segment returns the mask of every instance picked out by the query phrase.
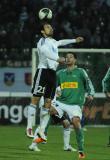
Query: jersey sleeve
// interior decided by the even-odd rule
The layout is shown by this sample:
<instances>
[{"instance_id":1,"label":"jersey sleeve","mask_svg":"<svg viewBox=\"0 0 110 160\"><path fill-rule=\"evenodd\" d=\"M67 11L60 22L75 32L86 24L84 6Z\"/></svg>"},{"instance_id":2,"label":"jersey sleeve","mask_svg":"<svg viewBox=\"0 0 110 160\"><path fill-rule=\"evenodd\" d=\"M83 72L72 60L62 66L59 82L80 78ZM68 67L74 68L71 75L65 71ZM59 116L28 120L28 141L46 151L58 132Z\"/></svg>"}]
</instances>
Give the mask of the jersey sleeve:
<instances>
[{"instance_id":1,"label":"jersey sleeve","mask_svg":"<svg viewBox=\"0 0 110 160\"><path fill-rule=\"evenodd\" d=\"M57 46L59 47L60 46L64 46L72 43L76 43L76 39L64 39L66 40L61 40L57 41Z\"/></svg>"},{"instance_id":2,"label":"jersey sleeve","mask_svg":"<svg viewBox=\"0 0 110 160\"><path fill-rule=\"evenodd\" d=\"M102 84L103 92L107 92L110 91L110 68L109 68L105 76L102 81Z\"/></svg>"},{"instance_id":3,"label":"jersey sleeve","mask_svg":"<svg viewBox=\"0 0 110 160\"><path fill-rule=\"evenodd\" d=\"M94 87L91 80L90 79L87 73L83 68L81 71L83 80L84 82L85 88L88 95L90 95L94 96L95 92Z\"/></svg>"}]
</instances>

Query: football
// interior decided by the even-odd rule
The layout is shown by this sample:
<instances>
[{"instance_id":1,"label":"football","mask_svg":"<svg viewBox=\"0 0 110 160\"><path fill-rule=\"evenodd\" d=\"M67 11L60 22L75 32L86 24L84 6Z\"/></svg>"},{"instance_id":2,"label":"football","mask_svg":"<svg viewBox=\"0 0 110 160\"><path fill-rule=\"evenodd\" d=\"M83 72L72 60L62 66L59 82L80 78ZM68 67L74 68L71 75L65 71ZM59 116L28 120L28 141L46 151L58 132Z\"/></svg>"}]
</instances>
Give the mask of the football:
<instances>
[{"instance_id":1,"label":"football","mask_svg":"<svg viewBox=\"0 0 110 160\"><path fill-rule=\"evenodd\" d=\"M42 8L41 10L40 8L39 14L39 18L40 20L47 19L52 19L52 11L48 8Z\"/></svg>"}]
</instances>

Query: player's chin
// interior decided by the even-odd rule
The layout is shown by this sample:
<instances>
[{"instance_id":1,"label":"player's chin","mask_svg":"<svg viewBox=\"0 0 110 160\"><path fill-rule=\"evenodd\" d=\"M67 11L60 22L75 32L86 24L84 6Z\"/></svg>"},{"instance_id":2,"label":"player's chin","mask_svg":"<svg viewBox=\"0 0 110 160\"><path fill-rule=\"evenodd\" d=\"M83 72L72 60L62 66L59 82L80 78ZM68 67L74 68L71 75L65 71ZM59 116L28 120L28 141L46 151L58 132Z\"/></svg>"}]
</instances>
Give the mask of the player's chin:
<instances>
[{"instance_id":1,"label":"player's chin","mask_svg":"<svg viewBox=\"0 0 110 160\"><path fill-rule=\"evenodd\" d=\"M71 65L71 62L66 62L66 65Z\"/></svg>"},{"instance_id":2,"label":"player's chin","mask_svg":"<svg viewBox=\"0 0 110 160\"><path fill-rule=\"evenodd\" d=\"M50 36L53 36L53 31L51 31L50 34Z\"/></svg>"}]
</instances>

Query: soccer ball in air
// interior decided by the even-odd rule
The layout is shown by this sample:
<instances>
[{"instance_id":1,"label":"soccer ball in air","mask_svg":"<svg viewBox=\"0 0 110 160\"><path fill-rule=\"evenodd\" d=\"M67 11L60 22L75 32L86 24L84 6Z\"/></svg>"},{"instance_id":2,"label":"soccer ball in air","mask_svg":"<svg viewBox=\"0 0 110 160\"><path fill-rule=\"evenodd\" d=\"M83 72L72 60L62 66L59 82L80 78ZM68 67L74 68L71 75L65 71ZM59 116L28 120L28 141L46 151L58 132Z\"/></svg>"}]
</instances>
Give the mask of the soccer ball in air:
<instances>
[{"instance_id":1,"label":"soccer ball in air","mask_svg":"<svg viewBox=\"0 0 110 160\"><path fill-rule=\"evenodd\" d=\"M40 8L39 14L39 18L40 20L47 19L52 19L52 11L48 8L42 8L41 10Z\"/></svg>"}]
</instances>

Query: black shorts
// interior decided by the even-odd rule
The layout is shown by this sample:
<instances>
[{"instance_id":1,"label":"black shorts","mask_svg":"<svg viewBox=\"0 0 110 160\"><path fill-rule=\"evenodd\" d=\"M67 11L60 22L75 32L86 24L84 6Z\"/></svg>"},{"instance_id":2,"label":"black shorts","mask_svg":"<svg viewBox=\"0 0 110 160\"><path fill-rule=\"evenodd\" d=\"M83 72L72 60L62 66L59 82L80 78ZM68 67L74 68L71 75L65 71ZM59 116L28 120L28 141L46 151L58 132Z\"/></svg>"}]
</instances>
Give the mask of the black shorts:
<instances>
[{"instance_id":1,"label":"black shorts","mask_svg":"<svg viewBox=\"0 0 110 160\"><path fill-rule=\"evenodd\" d=\"M66 116L64 114L60 119L59 117L55 115L51 115L53 123L56 124L61 123L65 120L67 120Z\"/></svg>"},{"instance_id":2,"label":"black shorts","mask_svg":"<svg viewBox=\"0 0 110 160\"><path fill-rule=\"evenodd\" d=\"M32 90L33 97L34 96L42 96L43 94L44 98L48 98L53 99L55 95L56 85L56 71L49 69L38 69L36 72L34 79Z\"/></svg>"}]
</instances>

